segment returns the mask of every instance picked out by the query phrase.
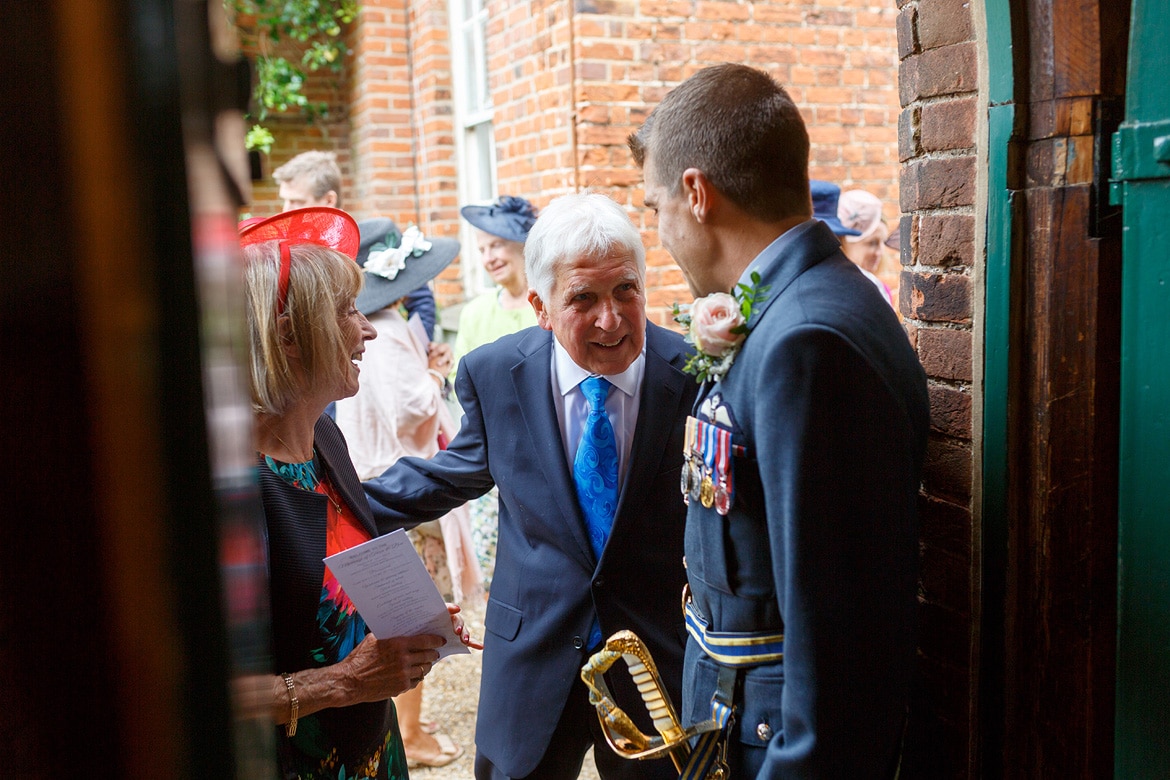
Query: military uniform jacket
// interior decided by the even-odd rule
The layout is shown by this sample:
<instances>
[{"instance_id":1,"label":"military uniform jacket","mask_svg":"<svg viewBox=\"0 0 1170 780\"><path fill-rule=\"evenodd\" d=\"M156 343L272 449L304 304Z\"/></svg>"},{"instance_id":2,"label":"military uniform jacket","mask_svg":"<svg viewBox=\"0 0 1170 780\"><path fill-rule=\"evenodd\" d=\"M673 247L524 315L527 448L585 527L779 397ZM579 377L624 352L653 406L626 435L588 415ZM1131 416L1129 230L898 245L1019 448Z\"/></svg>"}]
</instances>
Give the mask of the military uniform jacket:
<instances>
[{"instance_id":1,"label":"military uniform jacket","mask_svg":"<svg viewBox=\"0 0 1170 780\"><path fill-rule=\"evenodd\" d=\"M784 661L748 669L739 680L731 752L741 763L735 777L883 777L897 760L916 648L915 621L918 566L916 504L928 426L928 401L923 371L890 306L840 251L838 240L822 222L812 220L794 228L771 245L750 267L760 269L769 294L752 313L749 333L728 374L718 383L706 385L696 405L697 416L732 430L734 495L727 517L692 500L688 510L685 546L693 602L715 632L773 631L785 634ZM690 640L684 672L684 722L710 719L717 666Z\"/></svg>"}]
</instances>

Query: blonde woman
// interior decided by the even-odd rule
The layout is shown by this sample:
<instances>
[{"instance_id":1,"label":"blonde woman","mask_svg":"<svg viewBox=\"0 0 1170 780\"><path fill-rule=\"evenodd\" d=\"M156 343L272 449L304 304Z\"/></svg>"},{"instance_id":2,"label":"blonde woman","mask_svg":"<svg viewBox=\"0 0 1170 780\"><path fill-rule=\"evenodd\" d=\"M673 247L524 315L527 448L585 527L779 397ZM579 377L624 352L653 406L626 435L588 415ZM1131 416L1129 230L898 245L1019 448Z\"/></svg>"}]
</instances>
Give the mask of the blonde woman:
<instances>
[{"instance_id":1,"label":"blonde woman","mask_svg":"<svg viewBox=\"0 0 1170 780\"><path fill-rule=\"evenodd\" d=\"M375 331L354 304L363 278L352 258L358 244L357 225L343 211L313 207L242 223L240 238L246 261L245 276L258 478L265 516L275 675L249 677L236 683L237 694L245 710L269 712L277 728L278 759L283 777L406 779L406 759L391 698L418 685L430 670L445 640L435 634L375 640L322 559L379 535L341 434L324 410L328 403L357 393L362 356ZM472 644L454 605L449 606L456 631L466 644Z\"/></svg>"}]
</instances>

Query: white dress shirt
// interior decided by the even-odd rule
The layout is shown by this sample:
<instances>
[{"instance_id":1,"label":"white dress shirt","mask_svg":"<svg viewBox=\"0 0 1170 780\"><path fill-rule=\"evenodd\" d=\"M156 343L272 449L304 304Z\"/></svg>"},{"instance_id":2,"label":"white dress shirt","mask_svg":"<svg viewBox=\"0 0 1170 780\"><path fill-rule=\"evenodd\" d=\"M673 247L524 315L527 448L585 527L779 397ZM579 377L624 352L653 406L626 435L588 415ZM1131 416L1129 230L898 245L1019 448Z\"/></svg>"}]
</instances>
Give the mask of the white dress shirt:
<instances>
[{"instance_id":1,"label":"white dress shirt","mask_svg":"<svg viewBox=\"0 0 1170 780\"><path fill-rule=\"evenodd\" d=\"M591 374L576 364L554 336L554 348L551 370L551 385L567 463L571 472L590 406L578 385ZM640 404L640 393L645 371L645 343L642 351L625 371L616 375L603 375L613 386L606 399L606 411L614 429L618 453L619 497L625 483Z\"/></svg>"}]
</instances>

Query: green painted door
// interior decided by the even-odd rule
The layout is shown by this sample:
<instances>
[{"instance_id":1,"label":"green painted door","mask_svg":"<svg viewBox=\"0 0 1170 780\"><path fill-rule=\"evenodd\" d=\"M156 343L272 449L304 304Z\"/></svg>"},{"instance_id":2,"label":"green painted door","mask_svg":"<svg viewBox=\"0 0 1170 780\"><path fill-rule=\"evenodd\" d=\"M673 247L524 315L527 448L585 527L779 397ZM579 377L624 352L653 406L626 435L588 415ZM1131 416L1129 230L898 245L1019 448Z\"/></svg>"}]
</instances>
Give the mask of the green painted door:
<instances>
[{"instance_id":1,"label":"green painted door","mask_svg":"<svg viewBox=\"0 0 1170 780\"><path fill-rule=\"evenodd\" d=\"M1115 773L1118 778L1170 777L1170 585L1170 86L1170 4L1164 0L1133 0L1125 121L1114 137L1114 196L1124 207L1119 528L1119 610Z\"/></svg>"}]
</instances>

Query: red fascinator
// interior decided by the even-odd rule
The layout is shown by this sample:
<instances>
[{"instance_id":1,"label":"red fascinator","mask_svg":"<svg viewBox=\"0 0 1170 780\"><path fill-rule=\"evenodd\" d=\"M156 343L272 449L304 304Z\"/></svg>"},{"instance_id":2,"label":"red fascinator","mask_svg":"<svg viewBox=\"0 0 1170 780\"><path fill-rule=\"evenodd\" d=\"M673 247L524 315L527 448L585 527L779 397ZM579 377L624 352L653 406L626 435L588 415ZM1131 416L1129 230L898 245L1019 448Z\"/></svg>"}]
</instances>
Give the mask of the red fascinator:
<instances>
[{"instance_id":1,"label":"red fascinator","mask_svg":"<svg viewBox=\"0 0 1170 780\"><path fill-rule=\"evenodd\" d=\"M349 214L338 209L327 207L312 207L288 211L268 218L250 218L238 224L240 246L244 247L270 241L280 241L280 268L278 286L277 317L284 312L287 300L291 258L288 250L293 245L312 244L330 248L352 259L356 258L360 243L360 233L356 222Z\"/></svg>"}]
</instances>

